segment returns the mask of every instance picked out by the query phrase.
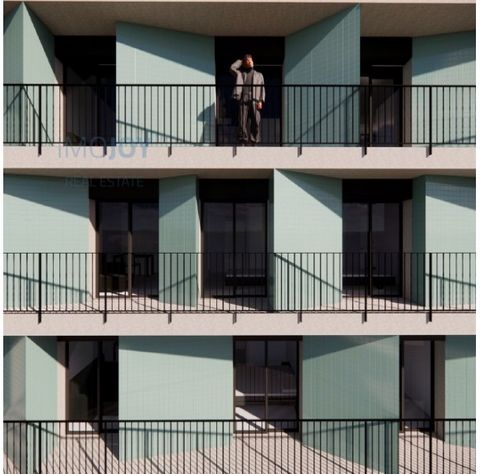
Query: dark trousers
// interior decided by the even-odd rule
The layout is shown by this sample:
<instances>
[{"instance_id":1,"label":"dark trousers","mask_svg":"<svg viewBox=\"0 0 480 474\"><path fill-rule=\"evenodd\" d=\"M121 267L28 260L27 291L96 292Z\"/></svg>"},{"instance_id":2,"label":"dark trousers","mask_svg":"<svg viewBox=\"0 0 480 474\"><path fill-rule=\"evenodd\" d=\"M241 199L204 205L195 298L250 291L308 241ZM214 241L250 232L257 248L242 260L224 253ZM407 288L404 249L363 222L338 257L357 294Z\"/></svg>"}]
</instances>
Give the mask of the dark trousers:
<instances>
[{"instance_id":1,"label":"dark trousers","mask_svg":"<svg viewBox=\"0 0 480 474\"><path fill-rule=\"evenodd\" d=\"M260 122L261 116L260 111L256 108L256 104L252 101L245 102L239 101L239 122L238 137L240 143L259 143L260 139Z\"/></svg>"}]
</instances>

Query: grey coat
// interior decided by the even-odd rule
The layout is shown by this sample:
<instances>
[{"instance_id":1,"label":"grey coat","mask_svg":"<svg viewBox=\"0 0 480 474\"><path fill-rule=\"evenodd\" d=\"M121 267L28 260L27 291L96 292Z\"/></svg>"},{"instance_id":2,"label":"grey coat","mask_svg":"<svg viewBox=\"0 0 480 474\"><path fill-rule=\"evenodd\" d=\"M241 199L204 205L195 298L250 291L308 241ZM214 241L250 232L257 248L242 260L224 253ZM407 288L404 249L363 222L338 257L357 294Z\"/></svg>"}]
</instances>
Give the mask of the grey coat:
<instances>
[{"instance_id":1,"label":"grey coat","mask_svg":"<svg viewBox=\"0 0 480 474\"><path fill-rule=\"evenodd\" d=\"M233 63L230 67L230 73L236 77L236 84L233 93L233 98L237 100L241 100L242 94L243 84L244 84L242 71L240 69L242 65L242 60L239 59ZM254 101L258 101L265 102L265 97L264 76L259 72L253 69L253 81L252 96Z\"/></svg>"}]
</instances>

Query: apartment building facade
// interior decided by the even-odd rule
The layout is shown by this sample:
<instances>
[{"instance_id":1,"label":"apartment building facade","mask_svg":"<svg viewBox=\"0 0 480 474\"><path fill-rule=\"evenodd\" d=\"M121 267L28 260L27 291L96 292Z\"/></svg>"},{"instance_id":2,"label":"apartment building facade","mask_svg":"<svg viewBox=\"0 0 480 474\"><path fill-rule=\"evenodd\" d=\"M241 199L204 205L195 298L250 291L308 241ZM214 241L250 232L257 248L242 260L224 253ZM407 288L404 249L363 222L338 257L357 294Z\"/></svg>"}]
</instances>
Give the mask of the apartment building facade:
<instances>
[{"instance_id":1,"label":"apartment building facade","mask_svg":"<svg viewBox=\"0 0 480 474\"><path fill-rule=\"evenodd\" d=\"M451 472L460 463L464 473L474 471L475 407L475 2L437 1L332 3L234 2L4 2L4 472L356 472ZM265 79L265 99L256 147L238 144L238 104L232 97L234 84L229 65L249 52Z\"/></svg>"}]
</instances>

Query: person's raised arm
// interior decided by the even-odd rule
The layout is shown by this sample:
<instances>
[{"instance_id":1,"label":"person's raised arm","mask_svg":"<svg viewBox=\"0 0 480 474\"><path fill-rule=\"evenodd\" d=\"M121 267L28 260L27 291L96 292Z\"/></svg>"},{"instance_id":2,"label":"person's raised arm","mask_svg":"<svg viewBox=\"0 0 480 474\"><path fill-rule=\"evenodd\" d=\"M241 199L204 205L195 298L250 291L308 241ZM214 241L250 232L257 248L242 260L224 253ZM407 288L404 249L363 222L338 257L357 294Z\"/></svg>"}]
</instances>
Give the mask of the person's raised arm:
<instances>
[{"instance_id":1,"label":"person's raised arm","mask_svg":"<svg viewBox=\"0 0 480 474\"><path fill-rule=\"evenodd\" d=\"M230 72L233 76L237 76L240 72L240 69L242 65L242 61L241 59L237 59L230 67Z\"/></svg>"}]
</instances>

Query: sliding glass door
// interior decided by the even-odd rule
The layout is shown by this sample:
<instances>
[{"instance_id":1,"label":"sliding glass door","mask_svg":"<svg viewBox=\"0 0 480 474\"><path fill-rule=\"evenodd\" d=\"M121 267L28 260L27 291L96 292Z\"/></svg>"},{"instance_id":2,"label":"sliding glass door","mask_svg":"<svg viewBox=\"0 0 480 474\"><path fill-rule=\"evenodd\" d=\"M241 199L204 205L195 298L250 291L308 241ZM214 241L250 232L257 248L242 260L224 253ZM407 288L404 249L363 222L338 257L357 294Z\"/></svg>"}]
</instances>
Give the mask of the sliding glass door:
<instances>
[{"instance_id":1,"label":"sliding glass door","mask_svg":"<svg viewBox=\"0 0 480 474\"><path fill-rule=\"evenodd\" d=\"M251 422L253 427L265 429L271 428L294 429L296 424L287 421L298 419L298 390L299 382L298 359L298 351L299 341L294 339L275 339L236 339L234 345L235 395L235 419ZM258 420L270 420L267 424L257 423Z\"/></svg>"},{"instance_id":2,"label":"sliding glass door","mask_svg":"<svg viewBox=\"0 0 480 474\"><path fill-rule=\"evenodd\" d=\"M204 296L216 297L233 296L264 296L266 292L266 203L205 202L203 206L204 292Z\"/></svg>"},{"instance_id":3,"label":"sliding glass door","mask_svg":"<svg viewBox=\"0 0 480 474\"><path fill-rule=\"evenodd\" d=\"M67 379L67 419L72 421L103 420L114 420L118 418L118 343L116 339L94 340L66 340Z\"/></svg>"},{"instance_id":4,"label":"sliding glass door","mask_svg":"<svg viewBox=\"0 0 480 474\"><path fill-rule=\"evenodd\" d=\"M99 267L99 284L100 292L107 292L117 294L139 295L146 296L158 294L158 202L117 202L99 201L97 209L98 215L97 225L100 256Z\"/></svg>"},{"instance_id":5,"label":"sliding glass door","mask_svg":"<svg viewBox=\"0 0 480 474\"><path fill-rule=\"evenodd\" d=\"M349 202L343 204L343 245L344 253L343 268L344 286L346 290L359 286L363 288L367 285L369 294L373 296L390 296L399 295L401 290L401 270L402 266L401 243L401 203L375 203Z\"/></svg>"},{"instance_id":6,"label":"sliding glass door","mask_svg":"<svg viewBox=\"0 0 480 474\"><path fill-rule=\"evenodd\" d=\"M401 418L406 420L403 424L404 429L434 429L441 437L442 425L431 424L432 419L441 419L445 417L445 345L444 338L438 336L425 338L405 336L401 338Z\"/></svg>"}]
</instances>

